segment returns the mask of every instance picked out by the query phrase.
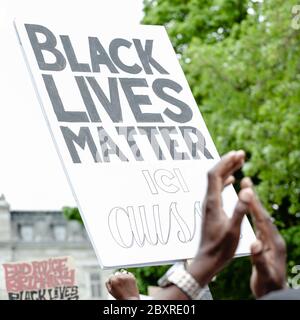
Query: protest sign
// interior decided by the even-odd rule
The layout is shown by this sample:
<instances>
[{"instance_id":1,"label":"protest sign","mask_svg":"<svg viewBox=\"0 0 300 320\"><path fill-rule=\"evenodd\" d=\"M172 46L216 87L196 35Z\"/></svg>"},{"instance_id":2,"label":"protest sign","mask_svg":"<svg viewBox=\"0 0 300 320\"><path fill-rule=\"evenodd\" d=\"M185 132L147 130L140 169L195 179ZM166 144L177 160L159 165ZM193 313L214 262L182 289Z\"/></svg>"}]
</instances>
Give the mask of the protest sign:
<instances>
[{"instance_id":1,"label":"protest sign","mask_svg":"<svg viewBox=\"0 0 300 320\"><path fill-rule=\"evenodd\" d=\"M161 264L193 257L197 251L200 235L201 207L206 188L206 172L218 161L219 156L194 99L166 32L162 26L138 26L129 30L125 27L109 28L98 24L52 23L39 23L27 20L14 22L18 36L42 110L90 238L102 268L153 264ZM249 243L254 240L254 234L246 218L242 226L242 236L236 255L249 254ZM238 199L231 185L224 192L224 207L230 216Z\"/></svg>"},{"instance_id":2,"label":"protest sign","mask_svg":"<svg viewBox=\"0 0 300 320\"><path fill-rule=\"evenodd\" d=\"M75 271L74 262L71 257L55 257L49 259L27 262L13 262L3 264L5 281L9 300L79 300L78 289L75 279Z\"/></svg>"}]
</instances>

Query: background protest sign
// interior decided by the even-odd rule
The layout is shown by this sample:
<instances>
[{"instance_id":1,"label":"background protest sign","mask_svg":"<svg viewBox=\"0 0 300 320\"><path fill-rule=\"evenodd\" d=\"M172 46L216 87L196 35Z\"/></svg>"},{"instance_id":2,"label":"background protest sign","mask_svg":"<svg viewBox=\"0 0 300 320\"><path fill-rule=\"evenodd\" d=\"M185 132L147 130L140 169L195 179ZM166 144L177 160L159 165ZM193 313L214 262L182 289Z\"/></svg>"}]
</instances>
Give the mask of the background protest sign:
<instances>
[{"instance_id":1,"label":"background protest sign","mask_svg":"<svg viewBox=\"0 0 300 320\"><path fill-rule=\"evenodd\" d=\"M3 264L5 282L9 300L79 300L78 289L75 279L75 270L73 258L68 256L66 257L55 257L44 260L41 260L29 262L15 262Z\"/></svg>"},{"instance_id":2,"label":"background protest sign","mask_svg":"<svg viewBox=\"0 0 300 320\"><path fill-rule=\"evenodd\" d=\"M199 111L164 28L159 26L139 26L131 30L121 27L115 29L97 25L43 23L17 20L15 24L22 49L48 126L86 227L102 267L111 267L135 265L158 264L194 257L197 249L200 235L201 207L206 188L206 174L208 169L218 161L219 156ZM249 243L254 240L254 234L246 218L242 226L242 236L236 255L249 253ZM238 198L232 187L227 187L223 193L225 210L230 216Z\"/></svg>"}]
</instances>

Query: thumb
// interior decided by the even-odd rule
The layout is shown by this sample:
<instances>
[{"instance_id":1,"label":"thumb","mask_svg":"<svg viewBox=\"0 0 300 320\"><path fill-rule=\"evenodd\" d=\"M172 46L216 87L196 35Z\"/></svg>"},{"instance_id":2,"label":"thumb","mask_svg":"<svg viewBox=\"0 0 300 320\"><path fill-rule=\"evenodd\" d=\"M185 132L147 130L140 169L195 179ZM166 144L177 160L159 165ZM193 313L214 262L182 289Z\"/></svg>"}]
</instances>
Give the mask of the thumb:
<instances>
[{"instance_id":1,"label":"thumb","mask_svg":"<svg viewBox=\"0 0 300 320\"><path fill-rule=\"evenodd\" d=\"M268 268L266 259L263 253L263 244L260 240L256 240L251 246L251 259L253 266L254 264L256 268L258 273L263 276L266 275L268 275Z\"/></svg>"}]
</instances>

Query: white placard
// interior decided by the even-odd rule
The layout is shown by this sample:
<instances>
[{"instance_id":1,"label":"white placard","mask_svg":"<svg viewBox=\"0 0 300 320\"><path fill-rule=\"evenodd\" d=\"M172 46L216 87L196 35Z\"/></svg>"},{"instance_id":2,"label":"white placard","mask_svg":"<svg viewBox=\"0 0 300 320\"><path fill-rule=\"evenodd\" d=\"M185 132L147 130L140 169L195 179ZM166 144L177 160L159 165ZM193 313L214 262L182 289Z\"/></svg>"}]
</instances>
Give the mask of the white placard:
<instances>
[{"instance_id":1,"label":"white placard","mask_svg":"<svg viewBox=\"0 0 300 320\"><path fill-rule=\"evenodd\" d=\"M15 24L18 36L31 77L48 126L90 238L102 267L109 268L120 266L152 265L166 263L194 257L200 240L201 208L206 188L206 171L219 160L219 156L194 99L166 32L162 26L138 26L129 30L125 27L111 28L91 23L87 25L55 22L43 23L30 20L16 20ZM241 238L236 255L249 254L249 245L254 239L254 234L248 221L244 219ZM223 191L225 212L230 216L238 199L232 186Z\"/></svg>"}]
</instances>

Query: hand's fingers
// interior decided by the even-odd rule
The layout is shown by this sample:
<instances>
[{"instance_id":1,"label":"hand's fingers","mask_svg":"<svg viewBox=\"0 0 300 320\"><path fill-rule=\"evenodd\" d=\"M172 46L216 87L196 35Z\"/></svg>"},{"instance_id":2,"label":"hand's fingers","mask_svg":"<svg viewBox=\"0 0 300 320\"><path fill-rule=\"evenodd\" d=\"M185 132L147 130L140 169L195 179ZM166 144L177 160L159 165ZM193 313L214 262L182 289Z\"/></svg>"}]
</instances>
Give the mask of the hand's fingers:
<instances>
[{"instance_id":1,"label":"hand's fingers","mask_svg":"<svg viewBox=\"0 0 300 320\"><path fill-rule=\"evenodd\" d=\"M216 175L220 176L221 177L225 180L226 178L237 170L243 165L245 158L245 153L242 149L238 151L232 151L223 156L219 162L213 169Z\"/></svg>"},{"instance_id":2,"label":"hand's fingers","mask_svg":"<svg viewBox=\"0 0 300 320\"><path fill-rule=\"evenodd\" d=\"M222 206L221 193L224 187L224 184L228 178L232 175L232 173L241 167L244 161L245 155L244 151L231 151L223 157L221 159L208 173L208 180L207 191L205 199L205 205L214 208L219 208Z\"/></svg>"},{"instance_id":3,"label":"hand's fingers","mask_svg":"<svg viewBox=\"0 0 300 320\"><path fill-rule=\"evenodd\" d=\"M253 189L249 187L244 187L243 188L241 184L241 189L238 195L239 199L243 202L246 203L250 208L250 204L252 200L253 202L254 195L255 197Z\"/></svg>"},{"instance_id":4,"label":"hand's fingers","mask_svg":"<svg viewBox=\"0 0 300 320\"><path fill-rule=\"evenodd\" d=\"M238 152L237 150L234 160L234 164L233 162L231 169L230 167L230 172L225 172L224 179L230 175L234 174L234 173L242 167L245 161L245 156L246 158L245 152L243 150L239 150Z\"/></svg>"},{"instance_id":5,"label":"hand's fingers","mask_svg":"<svg viewBox=\"0 0 300 320\"><path fill-rule=\"evenodd\" d=\"M136 279L133 273L129 272L128 271L128 276L134 279L135 281Z\"/></svg>"},{"instance_id":6,"label":"hand's fingers","mask_svg":"<svg viewBox=\"0 0 300 320\"><path fill-rule=\"evenodd\" d=\"M248 184L245 184L241 185L242 189L240 191L238 195L239 199L234 211L233 215L231 219L231 227L234 228L238 228L238 230L240 230L240 226L244 217L244 216L249 210L249 204L252 199L253 195L253 191L252 189L248 187Z\"/></svg>"},{"instance_id":7,"label":"hand's fingers","mask_svg":"<svg viewBox=\"0 0 300 320\"><path fill-rule=\"evenodd\" d=\"M249 187L251 188L253 187L253 183L251 179L249 177L245 177L241 180L240 184L241 188L245 188Z\"/></svg>"},{"instance_id":8,"label":"hand's fingers","mask_svg":"<svg viewBox=\"0 0 300 320\"><path fill-rule=\"evenodd\" d=\"M244 178L241 183L241 186L248 186L244 189L244 193L241 199L248 203L251 214L254 218L254 222L256 227L260 234L260 238L268 243L270 247L276 247L281 244L282 240L278 230L274 224L273 224L270 216L264 208L261 203L254 191L252 182L250 178Z\"/></svg>"},{"instance_id":9,"label":"hand's fingers","mask_svg":"<svg viewBox=\"0 0 300 320\"><path fill-rule=\"evenodd\" d=\"M264 255L263 248L263 243L259 240L258 240L252 244L251 247L251 259L252 263L256 268L257 271L262 277L267 278L269 277L269 273L268 264Z\"/></svg>"},{"instance_id":10,"label":"hand's fingers","mask_svg":"<svg viewBox=\"0 0 300 320\"><path fill-rule=\"evenodd\" d=\"M241 184L244 188L240 191L239 195L239 199L247 204L255 225L257 238L261 240L261 241L268 242L270 241L269 235L269 231L267 230L266 223L266 218L262 219L260 216L258 221L257 219L257 215L254 214L256 213L258 209L254 212L253 207L253 203L257 198L255 194L251 184L250 183L251 180L249 179L245 181L244 178L241 183Z\"/></svg>"},{"instance_id":11,"label":"hand's fingers","mask_svg":"<svg viewBox=\"0 0 300 320\"><path fill-rule=\"evenodd\" d=\"M241 224L244 217L247 212L248 209L247 204L239 200L235 208L232 216L230 220L230 228L231 232L240 235Z\"/></svg>"},{"instance_id":12,"label":"hand's fingers","mask_svg":"<svg viewBox=\"0 0 300 320\"><path fill-rule=\"evenodd\" d=\"M234 183L235 181L235 180L234 176L230 175L225 181L223 187L223 189L229 185Z\"/></svg>"},{"instance_id":13,"label":"hand's fingers","mask_svg":"<svg viewBox=\"0 0 300 320\"><path fill-rule=\"evenodd\" d=\"M250 178L247 177L242 179L241 183L241 187L247 187L248 192L245 195L245 201L249 203L249 206L257 222L263 221L270 218L269 217L269 216L256 195L254 191L252 182Z\"/></svg>"}]
</instances>

